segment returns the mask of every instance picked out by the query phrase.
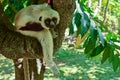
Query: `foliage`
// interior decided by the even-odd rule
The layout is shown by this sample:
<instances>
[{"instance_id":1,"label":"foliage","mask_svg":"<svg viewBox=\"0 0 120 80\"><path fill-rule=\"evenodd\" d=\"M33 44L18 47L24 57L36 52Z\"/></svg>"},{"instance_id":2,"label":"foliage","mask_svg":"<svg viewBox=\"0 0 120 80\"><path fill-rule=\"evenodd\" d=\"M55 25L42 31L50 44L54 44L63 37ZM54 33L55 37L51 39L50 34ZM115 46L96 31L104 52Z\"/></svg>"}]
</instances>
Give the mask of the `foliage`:
<instances>
[{"instance_id":1,"label":"foliage","mask_svg":"<svg viewBox=\"0 0 120 80\"><path fill-rule=\"evenodd\" d=\"M9 18L10 22L13 23L14 16L18 11L19 10L27 6L27 5L31 4L31 0L20 0L22 1L18 0L3 0L2 3L3 8L5 13Z\"/></svg>"},{"instance_id":2,"label":"foliage","mask_svg":"<svg viewBox=\"0 0 120 80\"><path fill-rule=\"evenodd\" d=\"M15 76L14 71L14 66L12 62L12 60L8 59L7 59L1 55L0 56L0 80L14 80L15 77L13 76Z\"/></svg>"},{"instance_id":3,"label":"foliage","mask_svg":"<svg viewBox=\"0 0 120 80\"><path fill-rule=\"evenodd\" d=\"M86 0L82 1L83 0L79 1L81 0L76 0L76 10L75 10L72 22L72 25L70 25L70 34L71 34L75 33L77 31L77 36L81 35L82 36L81 40L87 33L88 30L89 32L87 39L86 38L86 41L84 37L85 42L84 43L83 47L85 48L84 52L87 56L92 57L94 57L100 54L102 54L101 64L102 62L102 64L107 60L112 64L114 71L119 70L120 70L120 35L117 34L109 30L108 29L104 30L105 35L104 36L101 30L106 29L103 27L107 27L109 28L108 26L104 25L102 21L101 20L100 21L98 17L94 17L94 14L91 8L87 7L85 4ZM75 31L74 31L75 29L73 28L77 28L77 30ZM119 15L117 14L113 14L117 16ZM79 43L75 44L78 45L78 44ZM77 38L79 38L78 36ZM117 2L116 3L117 5Z\"/></svg>"},{"instance_id":4,"label":"foliage","mask_svg":"<svg viewBox=\"0 0 120 80\"><path fill-rule=\"evenodd\" d=\"M118 80L120 77L120 73L118 71L114 72L113 71L111 66L108 62L108 61L104 63L106 64L100 65L100 63L99 59L93 58L95 59L90 59L86 58L86 56L84 55L82 50L76 49L70 49L66 46L68 45L63 45L62 48L59 49L56 55L56 58L55 59L59 69L60 69L61 75L59 78L55 78L50 70L51 69L47 69L47 70L44 76L45 76L44 80L100 80L98 79L105 80L110 80L110 79L114 80ZM0 79L3 80L14 80L15 76L14 71L14 66L12 62L12 60L8 59L5 58L1 56L0 59Z\"/></svg>"}]
</instances>

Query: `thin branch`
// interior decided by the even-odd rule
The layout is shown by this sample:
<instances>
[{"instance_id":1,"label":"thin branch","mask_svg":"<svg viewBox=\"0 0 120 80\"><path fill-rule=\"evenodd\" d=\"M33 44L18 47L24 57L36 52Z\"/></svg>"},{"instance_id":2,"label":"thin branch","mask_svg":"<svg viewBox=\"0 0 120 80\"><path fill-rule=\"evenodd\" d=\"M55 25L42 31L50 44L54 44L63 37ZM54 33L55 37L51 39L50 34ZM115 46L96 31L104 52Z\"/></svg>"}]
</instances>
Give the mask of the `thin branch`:
<instances>
[{"instance_id":1,"label":"thin branch","mask_svg":"<svg viewBox=\"0 0 120 80\"><path fill-rule=\"evenodd\" d=\"M110 1L111 0L107 0L107 1L104 14L103 24L106 23L107 17L108 6Z\"/></svg>"}]
</instances>

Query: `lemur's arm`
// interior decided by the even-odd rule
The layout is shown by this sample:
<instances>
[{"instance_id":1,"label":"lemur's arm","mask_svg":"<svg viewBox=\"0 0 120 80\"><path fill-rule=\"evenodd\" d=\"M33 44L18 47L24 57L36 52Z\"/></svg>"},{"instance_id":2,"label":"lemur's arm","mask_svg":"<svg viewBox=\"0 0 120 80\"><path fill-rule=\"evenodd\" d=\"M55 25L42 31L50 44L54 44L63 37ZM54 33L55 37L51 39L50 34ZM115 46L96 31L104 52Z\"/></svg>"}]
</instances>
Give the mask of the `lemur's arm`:
<instances>
[{"instance_id":1,"label":"lemur's arm","mask_svg":"<svg viewBox=\"0 0 120 80\"><path fill-rule=\"evenodd\" d=\"M56 65L53 61L53 57L52 59L53 55L53 39L51 34L49 30L44 30L43 29L42 34L44 34L42 40L40 36L38 39L42 44L41 44L43 48L44 58L44 60L46 63L51 69L55 75L58 75L59 73L59 71ZM44 37L45 36L47 37ZM48 51L49 51L49 52L48 53Z\"/></svg>"},{"instance_id":2,"label":"lemur's arm","mask_svg":"<svg viewBox=\"0 0 120 80\"><path fill-rule=\"evenodd\" d=\"M52 35L53 38L57 38L58 37L58 33L53 29L50 29L50 31Z\"/></svg>"}]
</instances>

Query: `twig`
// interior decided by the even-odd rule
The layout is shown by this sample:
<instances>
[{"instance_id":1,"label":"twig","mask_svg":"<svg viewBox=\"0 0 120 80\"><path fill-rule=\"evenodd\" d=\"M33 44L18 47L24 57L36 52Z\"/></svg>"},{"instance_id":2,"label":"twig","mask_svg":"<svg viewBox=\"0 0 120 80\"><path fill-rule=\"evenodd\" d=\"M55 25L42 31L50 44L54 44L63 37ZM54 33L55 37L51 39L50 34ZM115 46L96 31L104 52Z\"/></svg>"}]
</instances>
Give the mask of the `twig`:
<instances>
[{"instance_id":1,"label":"twig","mask_svg":"<svg viewBox=\"0 0 120 80\"><path fill-rule=\"evenodd\" d=\"M104 14L103 24L106 23L107 17L107 13L108 7L110 0L107 0L107 1Z\"/></svg>"}]
</instances>

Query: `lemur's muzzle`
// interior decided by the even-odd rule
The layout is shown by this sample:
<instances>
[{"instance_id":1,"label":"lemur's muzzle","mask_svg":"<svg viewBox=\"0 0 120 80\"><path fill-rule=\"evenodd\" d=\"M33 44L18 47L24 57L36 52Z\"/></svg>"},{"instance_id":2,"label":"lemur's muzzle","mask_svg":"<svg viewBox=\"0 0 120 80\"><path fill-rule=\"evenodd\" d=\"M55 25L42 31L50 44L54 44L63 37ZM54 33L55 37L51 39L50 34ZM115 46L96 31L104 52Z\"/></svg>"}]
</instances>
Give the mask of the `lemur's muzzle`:
<instances>
[{"instance_id":1,"label":"lemur's muzzle","mask_svg":"<svg viewBox=\"0 0 120 80\"><path fill-rule=\"evenodd\" d=\"M46 19L45 22L46 27L50 28L54 28L56 26L57 22L57 20L53 18L54 19Z\"/></svg>"},{"instance_id":2,"label":"lemur's muzzle","mask_svg":"<svg viewBox=\"0 0 120 80\"><path fill-rule=\"evenodd\" d=\"M57 25L52 21L51 20L49 27L48 25L49 28L53 28Z\"/></svg>"}]
</instances>

